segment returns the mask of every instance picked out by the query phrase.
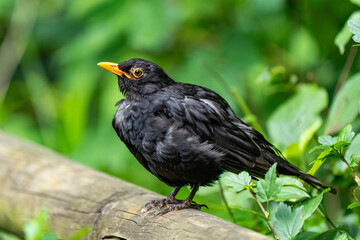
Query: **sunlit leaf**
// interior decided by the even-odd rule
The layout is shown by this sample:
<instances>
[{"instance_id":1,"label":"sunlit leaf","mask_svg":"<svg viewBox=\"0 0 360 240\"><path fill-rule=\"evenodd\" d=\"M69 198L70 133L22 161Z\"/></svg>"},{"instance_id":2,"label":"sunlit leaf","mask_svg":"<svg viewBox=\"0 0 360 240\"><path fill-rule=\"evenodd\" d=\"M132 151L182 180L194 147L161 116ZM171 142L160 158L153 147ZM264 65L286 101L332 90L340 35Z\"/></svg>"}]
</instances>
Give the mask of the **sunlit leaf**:
<instances>
[{"instance_id":1,"label":"sunlit leaf","mask_svg":"<svg viewBox=\"0 0 360 240\"><path fill-rule=\"evenodd\" d=\"M330 149L325 149L317 158L313 163L312 167L307 173L311 175L315 175L315 174L319 168L320 168L324 161L326 157L327 157L332 154L333 150L332 148L328 148Z\"/></svg>"},{"instance_id":2,"label":"sunlit leaf","mask_svg":"<svg viewBox=\"0 0 360 240\"><path fill-rule=\"evenodd\" d=\"M318 138L318 142L323 145L331 145L335 143L336 142L336 138L334 138L330 136L326 135L327 136L321 136Z\"/></svg>"},{"instance_id":3,"label":"sunlit leaf","mask_svg":"<svg viewBox=\"0 0 360 240\"><path fill-rule=\"evenodd\" d=\"M342 141L351 142L355 135L355 133L356 132L352 131L352 127L350 124L346 126L340 133L337 138L337 141ZM359 89L360 91L360 88Z\"/></svg>"},{"instance_id":4,"label":"sunlit leaf","mask_svg":"<svg viewBox=\"0 0 360 240\"><path fill-rule=\"evenodd\" d=\"M348 240L349 239L346 233L344 233L342 234L335 239L337 240Z\"/></svg>"},{"instance_id":5,"label":"sunlit leaf","mask_svg":"<svg viewBox=\"0 0 360 240\"><path fill-rule=\"evenodd\" d=\"M360 7L360 0L351 0L349 1L355 4Z\"/></svg>"},{"instance_id":6,"label":"sunlit leaf","mask_svg":"<svg viewBox=\"0 0 360 240\"><path fill-rule=\"evenodd\" d=\"M360 207L360 202L356 202L354 203L350 203L352 204L348 205L348 209L352 209L355 208Z\"/></svg>"},{"instance_id":7,"label":"sunlit leaf","mask_svg":"<svg viewBox=\"0 0 360 240\"><path fill-rule=\"evenodd\" d=\"M360 21L358 20L350 20L348 21L349 31L354 34L352 38L355 42L360 43Z\"/></svg>"},{"instance_id":8,"label":"sunlit leaf","mask_svg":"<svg viewBox=\"0 0 360 240\"><path fill-rule=\"evenodd\" d=\"M24 226L24 230L25 240L57 240L58 238L56 234L50 231L48 224L48 211L43 209L35 219L30 221L26 222Z\"/></svg>"},{"instance_id":9,"label":"sunlit leaf","mask_svg":"<svg viewBox=\"0 0 360 240\"><path fill-rule=\"evenodd\" d=\"M352 35L350 31L349 32L349 27L347 23L345 23L343 27L340 31L336 36L334 41L336 46L338 46L339 49L341 54L342 54L345 52L345 48L346 44L350 41ZM359 11L355 11L349 18L349 20L356 19L360 19L360 13Z\"/></svg>"},{"instance_id":10,"label":"sunlit leaf","mask_svg":"<svg viewBox=\"0 0 360 240\"><path fill-rule=\"evenodd\" d=\"M241 173L237 175L233 174L226 176L223 180L225 184L231 188L230 190L238 192L239 191L241 191L245 188L251 184L251 178L249 174L245 171L242 171Z\"/></svg>"}]
</instances>

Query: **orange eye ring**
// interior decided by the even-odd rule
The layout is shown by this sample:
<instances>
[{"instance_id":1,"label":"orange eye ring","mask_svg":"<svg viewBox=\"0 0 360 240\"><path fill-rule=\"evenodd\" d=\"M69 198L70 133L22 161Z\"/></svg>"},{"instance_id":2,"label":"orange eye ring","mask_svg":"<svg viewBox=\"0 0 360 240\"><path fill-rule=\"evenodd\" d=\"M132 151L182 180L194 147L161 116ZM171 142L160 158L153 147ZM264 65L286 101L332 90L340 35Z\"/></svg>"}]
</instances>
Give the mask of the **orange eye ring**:
<instances>
[{"instance_id":1,"label":"orange eye ring","mask_svg":"<svg viewBox=\"0 0 360 240\"><path fill-rule=\"evenodd\" d=\"M139 78L143 76L144 74L143 70L139 69L141 68L137 68L133 70L133 76L138 79Z\"/></svg>"}]
</instances>

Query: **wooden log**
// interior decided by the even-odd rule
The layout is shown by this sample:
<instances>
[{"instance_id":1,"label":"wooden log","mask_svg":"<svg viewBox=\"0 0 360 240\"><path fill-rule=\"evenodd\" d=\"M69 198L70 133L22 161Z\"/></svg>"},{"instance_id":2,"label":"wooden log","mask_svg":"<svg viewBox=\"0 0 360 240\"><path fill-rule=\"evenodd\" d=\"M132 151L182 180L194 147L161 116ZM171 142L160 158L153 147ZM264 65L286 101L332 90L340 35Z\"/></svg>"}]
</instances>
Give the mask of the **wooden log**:
<instances>
[{"instance_id":1,"label":"wooden log","mask_svg":"<svg viewBox=\"0 0 360 240\"><path fill-rule=\"evenodd\" d=\"M71 236L80 229L87 226L93 228L85 239L238 239L255 240L268 239L267 237L219 218L197 210L189 209L168 213L162 216L155 217L150 213L142 214L141 209L147 201L164 197L139 187L70 161L52 151L40 146L14 138L0 131L0 228L21 236L24 223L30 219L34 219L42 209L48 209L50 225L53 231L65 239Z\"/></svg>"}]
</instances>

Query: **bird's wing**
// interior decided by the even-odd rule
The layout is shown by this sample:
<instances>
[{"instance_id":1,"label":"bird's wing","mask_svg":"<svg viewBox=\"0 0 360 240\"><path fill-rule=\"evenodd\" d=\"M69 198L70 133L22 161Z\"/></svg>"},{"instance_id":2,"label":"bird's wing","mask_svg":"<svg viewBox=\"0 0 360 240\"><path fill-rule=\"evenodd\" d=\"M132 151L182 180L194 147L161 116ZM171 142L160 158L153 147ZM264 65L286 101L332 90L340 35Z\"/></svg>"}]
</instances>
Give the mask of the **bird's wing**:
<instances>
[{"instance_id":1,"label":"bird's wing","mask_svg":"<svg viewBox=\"0 0 360 240\"><path fill-rule=\"evenodd\" d=\"M263 177L266 172L271 165L262 155L260 148L253 140L241 127L241 123L225 100L214 92L205 88L198 87L196 90L192 87L191 92L180 97L179 96L169 97L165 102L166 114L182 124L186 129L194 134L204 141L214 144L218 149L227 155L222 162L224 169L234 172L239 172L242 170L246 170L258 177ZM181 92L186 93L186 84Z\"/></svg>"}]
</instances>

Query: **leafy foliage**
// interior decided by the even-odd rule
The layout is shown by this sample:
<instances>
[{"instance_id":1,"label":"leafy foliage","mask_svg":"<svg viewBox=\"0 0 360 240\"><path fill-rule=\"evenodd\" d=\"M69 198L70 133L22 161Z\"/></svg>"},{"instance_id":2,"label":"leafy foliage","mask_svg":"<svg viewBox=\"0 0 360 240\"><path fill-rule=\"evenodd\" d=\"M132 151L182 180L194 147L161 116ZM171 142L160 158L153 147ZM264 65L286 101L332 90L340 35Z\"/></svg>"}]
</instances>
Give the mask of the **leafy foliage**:
<instances>
[{"instance_id":1,"label":"leafy foliage","mask_svg":"<svg viewBox=\"0 0 360 240\"><path fill-rule=\"evenodd\" d=\"M351 234L340 227L336 227L336 229L327 231L320 233L305 232L298 235L303 226L305 221L315 215L315 211L318 210L326 220L335 227L328 215L325 208L321 204L325 194L331 190L330 187L324 190L316 196L310 197L306 190L300 181L288 176L278 178L276 170L277 164L275 163L268 171L263 179L258 180L255 185L251 180L251 178L247 172L242 172L238 175L231 175L224 178L224 182L234 191L239 192L245 189L249 190L258 203L264 214L269 225L272 229L274 236L280 240L291 239L348 239ZM327 135L319 137L318 141L321 145L313 147L311 151L320 150L324 150L315 162L323 162L330 157L336 157L346 161L344 155L344 148L350 146L355 134L352 130L351 125L348 125L335 137ZM354 202L348 206L349 210L360 206L359 202ZM269 205L270 201L276 202L280 201L280 203L273 206L270 210ZM261 203L266 202L268 210L266 213ZM294 202L291 206L284 203L283 201ZM316 167L316 172L321 165ZM359 151L357 157L360 153L360 148ZM356 189L360 189L360 186Z\"/></svg>"}]
</instances>

